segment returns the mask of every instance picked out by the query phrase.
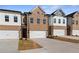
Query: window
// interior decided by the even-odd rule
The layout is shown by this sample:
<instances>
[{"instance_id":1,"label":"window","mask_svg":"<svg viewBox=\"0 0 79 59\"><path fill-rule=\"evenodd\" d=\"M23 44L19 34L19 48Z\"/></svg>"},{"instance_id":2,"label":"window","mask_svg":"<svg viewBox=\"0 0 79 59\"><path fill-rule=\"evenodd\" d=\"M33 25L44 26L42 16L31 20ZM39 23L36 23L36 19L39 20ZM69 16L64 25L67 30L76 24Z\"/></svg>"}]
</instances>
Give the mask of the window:
<instances>
[{"instance_id":1,"label":"window","mask_svg":"<svg viewBox=\"0 0 79 59\"><path fill-rule=\"evenodd\" d=\"M33 23L33 18L30 18L30 23Z\"/></svg>"},{"instance_id":2,"label":"window","mask_svg":"<svg viewBox=\"0 0 79 59\"><path fill-rule=\"evenodd\" d=\"M78 24L78 21L76 19L76 24Z\"/></svg>"},{"instance_id":3,"label":"window","mask_svg":"<svg viewBox=\"0 0 79 59\"><path fill-rule=\"evenodd\" d=\"M65 24L65 19L63 19L63 24Z\"/></svg>"},{"instance_id":4,"label":"window","mask_svg":"<svg viewBox=\"0 0 79 59\"><path fill-rule=\"evenodd\" d=\"M17 16L14 16L14 22L18 22L18 20Z\"/></svg>"},{"instance_id":5,"label":"window","mask_svg":"<svg viewBox=\"0 0 79 59\"><path fill-rule=\"evenodd\" d=\"M9 22L9 16L7 14L5 17L5 21L8 22Z\"/></svg>"},{"instance_id":6,"label":"window","mask_svg":"<svg viewBox=\"0 0 79 59\"><path fill-rule=\"evenodd\" d=\"M43 19L43 24L46 24L46 19Z\"/></svg>"},{"instance_id":7,"label":"window","mask_svg":"<svg viewBox=\"0 0 79 59\"><path fill-rule=\"evenodd\" d=\"M60 20L59 18L58 23L61 23L61 19Z\"/></svg>"},{"instance_id":8,"label":"window","mask_svg":"<svg viewBox=\"0 0 79 59\"><path fill-rule=\"evenodd\" d=\"M40 20L41 19L37 18L37 24L40 24Z\"/></svg>"},{"instance_id":9,"label":"window","mask_svg":"<svg viewBox=\"0 0 79 59\"><path fill-rule=\"evenodd\" d=\"M54 20L54 23L56 23L56 17Z\"/></svg>"}]
</instances>

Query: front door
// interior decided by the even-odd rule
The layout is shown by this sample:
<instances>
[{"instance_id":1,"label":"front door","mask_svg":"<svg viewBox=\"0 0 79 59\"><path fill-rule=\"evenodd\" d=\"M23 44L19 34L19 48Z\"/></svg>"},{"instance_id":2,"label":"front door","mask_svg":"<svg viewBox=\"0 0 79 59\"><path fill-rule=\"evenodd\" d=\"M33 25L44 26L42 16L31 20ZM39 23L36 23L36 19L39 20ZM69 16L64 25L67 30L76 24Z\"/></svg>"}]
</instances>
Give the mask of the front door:
<instances>
[{"instance_id":1,"label":"front door","mask_svg":"<svg viewBox=\"0 0 79 59\"><path fill-rule=\"evenodd\" d=\"M26 29L22 29L22 36L23 38L27 38L27 30Z\"/></svg>"}]
</instances>

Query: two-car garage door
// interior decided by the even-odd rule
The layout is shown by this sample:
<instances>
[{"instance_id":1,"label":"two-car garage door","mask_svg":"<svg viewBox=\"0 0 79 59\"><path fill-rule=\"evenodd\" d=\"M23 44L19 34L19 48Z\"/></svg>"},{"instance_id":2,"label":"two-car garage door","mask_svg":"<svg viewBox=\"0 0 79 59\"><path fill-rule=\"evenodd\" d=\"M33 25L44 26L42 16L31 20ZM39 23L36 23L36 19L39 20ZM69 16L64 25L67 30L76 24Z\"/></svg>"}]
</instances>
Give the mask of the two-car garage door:
<instances>
[{"instance_id":1,"label":"two-car garage door","mask_svg":"<svg viewBox=\"0 0 79 59\"><path fill-rule=\"evenodd\" d=\"M6 30L0 30L0 39L19 39L19 31Z\"/></svg>"}]
</instances>

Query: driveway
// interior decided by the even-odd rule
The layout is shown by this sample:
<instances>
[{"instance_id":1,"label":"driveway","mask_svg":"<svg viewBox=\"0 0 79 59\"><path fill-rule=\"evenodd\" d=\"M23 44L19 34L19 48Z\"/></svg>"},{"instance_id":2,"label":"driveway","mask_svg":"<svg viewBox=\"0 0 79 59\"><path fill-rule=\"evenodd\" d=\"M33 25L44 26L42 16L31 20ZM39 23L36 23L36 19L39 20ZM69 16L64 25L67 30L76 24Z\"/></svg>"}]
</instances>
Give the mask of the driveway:
<instances>
[{"instance_id":1,"label":"driveway","mask_svg":"<svg viewBox=\"0 0 79 59\"><path fill-rule=\"evenodd\" d=\"M19 52L18 49L18 40L16 39L0 39L0 53L15 53Z\"/></svg>"},{"instance_id":2,"label":"driveway","mask_svg":"<svg viewBox=\"0 0 79 59\"><path fill-rule=\"evenodd\" d=\"M35 52L40 53L46 53L44 52L48 53L46 52L53 53L79 53L79 43L73 43L61 41L53 39L46 38L42 38L38 39L30 39L36 42L42 46L44 47L40 49L36 49L21 51L24 52L29 52L27 53L31 52L30 53L34 52L37 53Z\"/></svg>"}]
</instances>

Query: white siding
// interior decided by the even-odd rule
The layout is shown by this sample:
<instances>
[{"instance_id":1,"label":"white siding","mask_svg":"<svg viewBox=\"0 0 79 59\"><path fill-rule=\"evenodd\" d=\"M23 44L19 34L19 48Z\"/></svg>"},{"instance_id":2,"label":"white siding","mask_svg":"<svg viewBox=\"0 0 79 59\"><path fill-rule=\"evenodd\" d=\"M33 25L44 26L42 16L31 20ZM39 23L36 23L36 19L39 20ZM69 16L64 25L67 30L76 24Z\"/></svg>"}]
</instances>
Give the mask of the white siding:
<instances>
[{"instance_id":1,"label":"white siding","mask_svg":"<svg viewBox=\"0 0 79 59\"><path fill-rule=\"evenodd\" d=\"M30 31L30 38L46 38L46 31Z\"/></svg>"},{"instance_id":2,"label":"white siding","mask_svg":"<svg viewBox=\"0 0 79 59\"><path fill-rule=\"evenodd\" d=\"M21 15L17 13L4 12L0 12L0 25L14 25L18 26L16 25L20 26L21 24ZM5 22L5 15L8 15L9 17L9 22ZM17 16L18 18L18 22L14 22L14 16Z\"/></svg>"},{"instance_id":3,"label":"white siding","mask_svg":"<svg viewBox=\"0 0 79 59\"><path fill-rule=\"evenodd\" d=\"M51 16L49 19L49 25L60 26L66 26L67 24L67 19L65 17L57 16ZM61 23L59 25L58 20L61 19ZM52 22L54 21L54 18L56 18L56 23ZM65 19L65 24L63 24L63 19Z\"/></svg>"},{"instance_id":4,"label":"white siding","mask_svg":"<svg viewBox=\"0 0 79 59\"><path fill-rule=\"evenodd\" d=\"M0 30L0 39L19 39L19 31L6 30Z\"/></svg>"},{"instance_id":5,"label":"white siding","mask_svg":"<svg viewBox=\"0 0 79 59\"><path fill-rule=\"evenodd\" d=\"M72 35L78 35L79 37L79 30L72 30Z\"/></svg>"},{"instance_id":6,"label":"white siding","mask_svg":"<svg viewBox=\"0 0 79 59\"><path fill-rule=\"evenodd\" d=\"M65 35L65 30L58 30L54 29L53 32L54 35L57 36L55 35L60 36Z\"/></svg>"}]
</instances>

